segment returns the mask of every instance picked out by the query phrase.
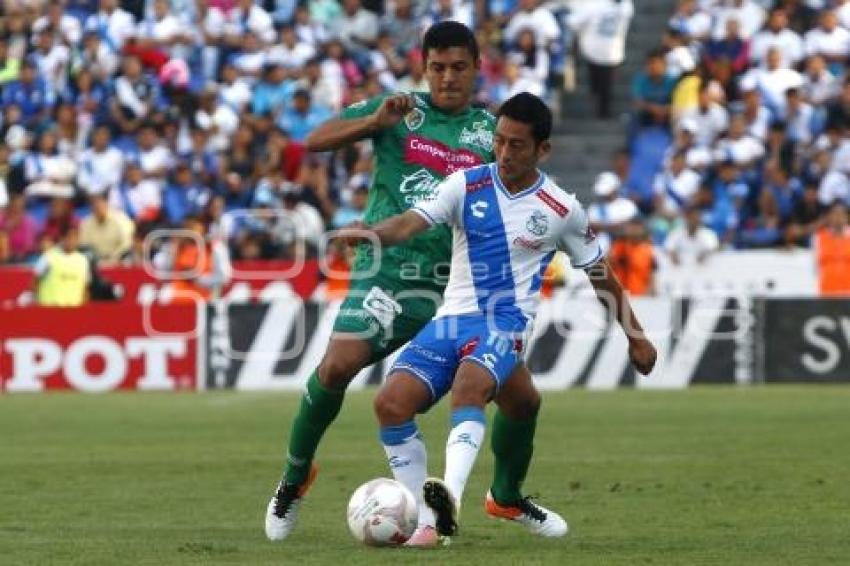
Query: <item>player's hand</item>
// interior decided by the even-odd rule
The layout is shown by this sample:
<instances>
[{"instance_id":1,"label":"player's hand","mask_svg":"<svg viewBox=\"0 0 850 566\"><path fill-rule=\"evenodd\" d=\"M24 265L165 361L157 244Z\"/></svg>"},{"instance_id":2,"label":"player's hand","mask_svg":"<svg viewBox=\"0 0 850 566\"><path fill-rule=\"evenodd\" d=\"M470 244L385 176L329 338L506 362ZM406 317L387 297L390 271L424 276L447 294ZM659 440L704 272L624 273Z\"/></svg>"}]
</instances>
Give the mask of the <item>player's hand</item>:
<instances>
[{"instance_id":1,"label":"player's hand","mask_svg":"<svg viewBox=\"0 0 850 566\"><path fill-rule=\"evenodd\" d=\"M360 221L356 221L347 225L334 233L332 239L350 246L354 246L361 243L367 243L371 241L370 235L373 233L365 223Z\"/></svg>"},{"instance_id":2,"label":"player's hand","mask_svg":"<svg viewBox=\"0 0 850 566\"><path fill-rule=\"evenodd\" d=\"M415 107L415 102L411 94L397 94L385 98L373 114L373 120L376 128L382 129L396 125Z\"/></svg>"},{"instance_id":3,"label":"player's hand","mask_svg":"<svg viewBox=\"0 0 850 566\"><path fill-rule=\"evenodd\" d=\"M634 367L643 375L647 375L652 371L657 359L657 353L655 348L651 342L645 337L638 337L631 340L629 344L629 357Z\"/></svg>"}]
</instances>

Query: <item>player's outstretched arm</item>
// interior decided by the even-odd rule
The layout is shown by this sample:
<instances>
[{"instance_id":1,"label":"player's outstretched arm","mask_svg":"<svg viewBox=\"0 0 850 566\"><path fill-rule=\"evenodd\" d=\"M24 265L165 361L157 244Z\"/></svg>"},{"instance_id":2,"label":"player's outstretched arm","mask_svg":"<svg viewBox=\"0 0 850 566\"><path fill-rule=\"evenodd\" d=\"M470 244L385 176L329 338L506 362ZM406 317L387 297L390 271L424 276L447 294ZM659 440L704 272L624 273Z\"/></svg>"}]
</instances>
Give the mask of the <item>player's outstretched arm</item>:
<instances>
[{"instance_id":1,"label":"player's outstretched arm","mask_svg":"<svg viewBox=\"0 0 850 566\"><path fill-rule=\"evenodd\" d=\"M645 334L631 307L630 303L620 283L607 260L603 259L587 269L586 272L599 300L614 316L623 329L628 339L629 345L629 355L633 365L640 373L646 375L651 372L655 364L657 356L656 350Z\"/></svg>"},{"instance_id":2,"label":"player's outstretched arm","mask_svg":"<svg viewBox=\"0 0 850 566\"><path fill-rule=\"evenodd\" d=\"M312 130L305 141L308 151L315 152L332 151L369 137L373 136L382 129L393 126L402 120L404 116L414 108L415 102L410 94L398 94L386 97L374 112L366 116L355 118L338 118L329 120Z\"/></svg>"},{"instance_id":3,"label":"player's outstretched arm","mask_svg":"<svg viewBox=\"0 0 850 566\"><path fill-rule=\"evenodd\" d=\"M411 209L403 213L393 216L371 226L361 222L355 222L338 231L333 238L342 240L349 244L377 242L384 246L393 246L403 242L415 235L426 230L431 226L423 216Z\"/></svg>"}]
</instances>

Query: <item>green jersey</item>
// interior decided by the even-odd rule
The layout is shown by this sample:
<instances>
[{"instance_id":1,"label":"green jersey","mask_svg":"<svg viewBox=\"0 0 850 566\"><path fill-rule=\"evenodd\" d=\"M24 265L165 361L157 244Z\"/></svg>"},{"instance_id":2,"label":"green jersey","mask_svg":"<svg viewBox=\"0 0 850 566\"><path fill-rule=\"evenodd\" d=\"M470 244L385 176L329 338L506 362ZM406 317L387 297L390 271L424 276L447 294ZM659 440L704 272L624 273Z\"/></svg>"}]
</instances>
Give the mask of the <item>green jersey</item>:
<instances>
[{"instance_id":1,"label":"green jersey","mask_svg":"<svg viewBox=\"0 0 850 566\"><path fill-rule=\"evenodd\" d=\"M486 110L471 107L461 113L449 114L432 105L429 94L414 93L415 107L395 126L383 129L373 136L374 170L364 220L371 224L405 211L422 199L430 199L437 185L452 172L493 161L493 136L496 118ZM452 237L449 229L444 226L437 226L401 245L385 250L384 254L404 263L417 264L420 279L433 280L435 264L450 261ZM350 119L368 116L378 108L387 95L383 95L352 105L342 111L341 118ZM358 256L365 251L361 246Z\"/></svg>"}]
</instances>

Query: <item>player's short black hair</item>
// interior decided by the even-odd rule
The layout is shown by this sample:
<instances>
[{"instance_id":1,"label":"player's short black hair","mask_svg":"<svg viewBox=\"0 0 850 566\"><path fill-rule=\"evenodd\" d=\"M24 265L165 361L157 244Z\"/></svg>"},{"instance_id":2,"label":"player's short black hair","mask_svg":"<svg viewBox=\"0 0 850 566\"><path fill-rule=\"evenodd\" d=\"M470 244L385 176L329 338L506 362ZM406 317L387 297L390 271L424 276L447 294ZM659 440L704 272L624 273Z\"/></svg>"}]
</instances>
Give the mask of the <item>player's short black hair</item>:
<instances>
[{"instance_id":1,"label":"player's short black hair","mask_svg":"<svg viewBox=\"0 0 850 566\"><path fill-rule=\"evenodd\" d=\"M500 107L497 113L497 117L504 116L530 125L532 129L532 136L537 144L550 139L553 119L551 111L542 99L535 95L527 92L521 92L506 100Z\"/></svg>"},{"instance_id":2,"label":"player's short black hair","mask_svg":"<svg viewBox=\"0 0 850 566\"><path fill-rule=\"evenodd\" d=\"M422 47L423 60L427 61L430 50L440 50L454 47L458 47L467 49L475 62L479 59L479 47L474 34L467 26L459 22L447 20L436 23L431 26L426 32L423 38Z\"/></svg>"}]
</instances>

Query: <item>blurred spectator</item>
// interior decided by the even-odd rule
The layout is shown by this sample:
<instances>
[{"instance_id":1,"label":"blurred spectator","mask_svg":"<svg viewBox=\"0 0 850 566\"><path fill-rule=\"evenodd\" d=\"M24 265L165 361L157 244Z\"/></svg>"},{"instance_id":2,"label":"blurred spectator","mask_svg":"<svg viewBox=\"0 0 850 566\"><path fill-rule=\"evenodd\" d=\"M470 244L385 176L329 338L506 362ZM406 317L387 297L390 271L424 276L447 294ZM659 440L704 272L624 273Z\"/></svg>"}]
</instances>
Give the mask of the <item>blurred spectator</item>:
<instances>
[{"instance_id":1,"label":"blurred spectator","mask_svg":"<svg viewBox=\"0 0 850 566\"><path fill-rule=\"evenodd\" d=\"M284 192L281 199L282 209L290 220L279 225L277 236L283 244L289 248L289 257L298 256L297 248L298 242L304 242L309 245L313 252L318 249L320 241L325 230L325 223L318 210L303 199L302 190L298 187L293 187L288 191Z\"/></svg>"},{"instance_id":2,"label":"blurred spectator","mask_svg":"<svg viewBox=\"0 0 850 566\"><path fill-rule=\"evenodd\" d=\"M801 34L810 29L816 24L817 16L817 10L808 4L812 4L820 8L824 7L824 3L819 0L775 0L774 5L782 8L787 12L789 23L789 27L798 33Z\"/></svg>"},{"instance_id":3,"label":"blurred spectator","mask_svg":"<svg viewBox=\"0 0 850 566\"><path fill-rule=\"evenodd\" d=\"M38 229L36 222L26 211L24 195L12 193L9 197L9 201L5 209L0 208L0 229L7 234L11 257L14 261L23 261L28 259L30 255L36 251L36 240Z\"/></svg>"},{"instance_id":4,"label":"blurred spectator","mask_svg":"<svg viewBox=\"0 0 850 566\"><path fill-rule=\"evenodd\" d=\"M106 43L96 30L88 30L83 37L82 47L72 54L72 68L75 73L88 72L98 82L107 80L112 77L119 67L119 54Z\"/></svg>"},{"instance_id":5,"label":"blurred spectator","mask_svg":"<svg viewBox=\"0 0 850 566\"><path fill-rule=\"evenodd\" d=\"M88 299L88 290L91 277L89 261L84 254L78 251L79 231L76 226L70 226L60 236L60 243L47 249L39 258L34 265L35 280L34 287L37 303L42 306L61 307L74 307L83 305Z\"/></svg>"},{"instance_id":6,"label":"blurred spectator","mask_svg":"<svg viewBox=\"0 0 850 566\"><path fill-rule=\"evenodd\" d=\"M29 56L24 62L18 79L9 82L2 88L2 103L4 107L15 105L20 111L21 125L34 131L41 129L50 117L52 105L55 101L55 95L45 80L38 75L39 69L37 61Z\"/></svg>"},{"instance_id":7,"label":"blurred spectator","mask_svg":"<svg viewBox=\"0 0 850 566\"><path fill-rule=\"evenodd\" d=\"M219 298L224 287L230 280L232 273L228 249L218 237L208 238L203 221L197 217L188 217L182 224L183 231L187 233L174 237L153 259L153 265L160 272L164 272L173 278L171 285L171 303L193 303Z\"/></svg>"},{"instance_id":8,"label":"blurred spectator","mask_svg":"<svg viewBox=\"0 0 850 566\"><path fill-rule=\"evenodd\" d=\"M98 125L92 135L92 145L81 154L80 165L77 178L77 186L89 195L105 195L120 183L124 166L124 157L121 151L111 145L111 137L110 128L106 125Z\"/></svg>"},{"instance_id":9,"label":"blurred spectator","mask_svg":"<svg viewBox=\"0 0 850 566\"><path fill-rule=\"evenodd\" d=\"M781 53L777 47L772 47L767 50L765 58L765 67L751 70L746 77L753 82L762 95L764 104L777 115L781 115L785 109L785 93L790 88L800 88L804 83L802 75L795 70L783 65Z\"/></svg>"},{"instance_id":10,"label":"blurred spectator","mask_svg":"<svg viewBox=\"0 0 850 566\"><path fill-rule=\"evenodd\" d=\"M726 22L726 28L724 36L720 39L713 39L706 45L703 57L704 63L712 78L720 82L724 87L728 96L736 94L737 78L747 70L750 57L750 42L742 37L740 31L740 24L738 20L729 18Z\"/></svg>"},{"instance_id":11,"label":"blurred spectator","mask_svg":"<svg viewBox=\"0 0 850 566\"><path fill-rule=\"evenodd\" d=\"M534 30L524 29L518 34L515 47L508 54L508 58L519 65L521 77L535 83L534 92L545 93L547 89L547 83L550 72L550 59L548 51L537 45Z\"/></svg>"},{"instance_id":12,"label":"blurred spectator","mask_svg":"<svg viewBox=\"0 0 850 566\"><path fill-rule=\"evenodd\" d=\"M702 188L696 198L703 211L703 222L713 230L724 244L731 244L734 240L740 220L742 205L749 195L749 187L740 180L740 170L733 160L724 160L719 164L716 177L709 185Z\"/></svg>"},{"instance_id":13,"label":"blurred spectator","mask_svg":"<svg viewBox=\"0 0 850 566\"><path fill-rule=\"evenodd\" d=\"M689 267L704 263L710 254L718 250L719 242L716 233L702 224L702 214L698 206L690 205L685 208L684 225L677 226L667 236L664 242L664 248L673 264Z\"/></svg>"},{"instance_id":14,"label":"blurred spectator","mask_svg":"<svg viewBox=\"0 0 850 566\"><path fill-rule=\"evenodd\" d=\"M218 87L214 84L208 84L200 97L198 107L194 117L194 123L208 134L208 148L215 152L226 152L230 145L230 139L239 126L239 118L235 111L229 106L218 99Z\"/></svg>"},{"instance_id":15,"label":"blurred spectator","mask_svg":"<svg viewBox=\"0 0 850 566\"><path fill-rule=\"evenodd\" d=\"M449 20L461 22L468 27L473 28L473 8L472 3L468 0L436 0L430 8L424 12L421 24L420 35L433 25L440 22Z\"/></svg>"},{"instance_id":16,"label":"blurred spectator","mask_svg":"<svg viewBox=\"0 0 850 566\"><path fill-rule=\"evenodd\" d=\"M381 23L381 28L387 32L399 52L409 54L418 48L421 27L415 14L412 0L395 0L393 7L384 14Z\"/></svg>"},{"instance_id":17,"label":"blurred spectator","mask_svg":"<svg viewBox=\"0 0 850 566\"><path fill-rule=\"evenodd\" d=\"M662 47L666 50L665 58L668 74L677 79L685 75L692 73L696 70L698 53L689 44L689 38L675 29L669 29L664 34L662 40Z\"/></svg>"},{"instance_id":18,"label":"blurred spectator","mask_svg":"<svg viewBox=\"0 0 850 566\"><path fill-rule=\"evenodd\" d=\"M644 71L638 74L634 80L632 93L639 126L645 126L657 125L666 127L670 112L670 108L675 80L666 74L666 65L663 52L656 50L649 53L646 59Z\"/></svg>"},{"instance_id":19,"label":"blurred spectator","mask_svg":"<svg viewBox=\"0 0 850 566\"><path fill-rule=\"evenodd\" d=\"M600 245L604 251L610 249L612 239L620 235L628 222L639 216L638 208L633 201L620 195L621 186L619 177L611 172L603 172L598 175L594 184L593 189L596 196L596 201L589 205L587 211L589 221L592 228L599 234Z\"/></svg>"},{"instance_id":20,"label":"blurred spectator","mask_svg":"<svg viewBox=\"0 0 850 566\"><path fill-rule=\"evenodd\" d=\"M743 109L742 114L746 123L746 129L748 134L762 141L766 141L768 133L768 128L772 119L772 115L770 111L761 101L761 95L758 90L756 82L753 77L746 77L740 81L740 91L743 101Z\"/></svg>"},{"instance_id":21,"label":"blurred spectator","mask_svg":"<svg viewBox=\"0 0 850 566\"><path fill-rule=\"evenodd\" d=\"M655 203L655 209L656 214L670 221L680 217L687 208L700 188L701 178L699 174L687 167L687 153L683 150L678 150L671 155L664 170L656 176L654 181Z\"/></svg>"},{"instance_id":22,"label":"blurred spectator","mask_svg":"<svg viewBox=\"0 0 850 566\"><path fill-rule=\"evenodd\" d=\"M424 64L420 50L408 51L408 65L409 73L399 80L397 86L399 91L406 92L429 92L430 88L428 83L424 75Z\"/></svg>"},{"instance_id":23,"label":"blurred spectator","mask_svg":"<svg viewBox=\"0 0 850 566\"><path fill-rule=\"evenodd\" d=\"M199 217L205 208L211 196L210 189L197 182L189 165L183 161L176 166L171 182L167 184L163 194L163 208L164 218L170 224L175 226L179 225L188 217Z\"/></svg>"},{"instance_id":24,"label":"blurred spectator","mask_svg":"<svg viewBox=\"0 0 850 566\"><path fill-rule=\"evenodd\" d=\"M328 23L328 29L331 36L339 40L346 50L357 59L358 63L364 66L368 58L368 50L374 47L379 31L379 21L376 14L362 7L360 0L342 0L342 13Z\"/></svg>"},{"instance_id":25,"label":"blurred spectator","mask_svg":"<svg viewBox=\"0 0 850 566\"><path fill-rule=\"evenodd\" d=\"M673 29L682 34L693 38L697 40L703 40L707 38L711 30L712 16L698 6L697 0L678 0L676 9L668 21L669 28Z\"/></svg>"},{"instance_id":26,"label":"blurred spectator","mask_svg":"<svg viewBox=\"0 0 850 566\"><path fill-rule=\"evenodd\" d=\"M739 22L740 34L743 39L750 40L763 26L766 16L764 8L756 0L726 0L722 2L716 2L712 10L714 17L714 22L712 34L712 38L716 40L721 39L726 34L728 20L735 20Z\"/></svg>"},{"instance_id":27,"label":"blurred spectator","mask_svg":"<svg viewBox=\"0 0 850 566\"><path fill-rule=\"evenodd\" d=\"M839 89L839 82L834 74L829 71L823 57L819 55L814 55L807 58L806 66L805 70L803 90L806 100L812 104L822 106L838 95Z\"/></svg>"},{"instance_id":28,"label":"blurred spectator","mask_svg":"<svg viewBox=\"0 0 850 566\"><path fill-rule=\"evenodd\" d=\"M845 63L850 52L850 31L838 25L838 19L836 13L831 10L825 10L820 14L820 26L805 33L805 52L807 56L819 55L824 58L828 65L830 71L839 73L843 71Z\"/></svg>"},{"instance_id":29,"label":"blurred spectator","mask_svg":"<svg viewBox=\"0 0 850 566\"><path fill-rule=\"evenodd\" d=\"M225 43L231 48L237 49L244 44L241 38L250 36L256 40L258 46L272 43L275 39L275 33L272 19L268 12L251 0L237 0L236 5L226 12L226 22L224 27Z\"/></svg>"},{"instance_id":30,"label":"blurred spectator","mask_svg":"<svg viewBox=\"0 0 850 566\"><path fill-rule=\"evenodd\" d=\"M135 227L132 221L122 212L110 206L106 195L101 193L91 197L90 201L91 209L91 214L80 223L80 241L81 245L90 247L99 261L116 262L130 250Z\"/></svg>"},{"instance_id":31,"label":"blurred spectator","mask_svg":"<svg viewBox=\"0 0 850 566\"><path fill-rule=\"evenodd\" d=\"M283 111L278 124L291 135L292 139L299 142L303 141L309 132L322 123L332 117L332 111L328 108L312 103L310 91L299 87L294 93L292 100L292 106Z\"/></svg>"},{"instance_id":32,"label":"blurred spectator","mask_svg":"<svg viewBox=\"0 0 850 566\"><path fill-rule=\"evenodd\" d=\"M54 96L65 90L71 58L69 47L56 41L55 30L51 27L46 27L37 34L35 41L36 50L30 55L37 65L40 77L46 80L47 86Z\"/></svg>"},{"instance_id":33,"label":"blurred spectator","mask_svg":"<svg viewBox=\"0 0 850 566\"><path fill-rule=\"evenodd\" d=\"M850 295L850 226L848 226L848 207L846 203L841 201L835 201L830 205L826 215L825 225L816 232L814 238L814 248L816 253L820 293L825 296L845 296Z\"/></svg>"},{"instance_id":34,"label":"blurred spectator","mask_svg":"<svg viewBox=\"0 0 850 566\"><path fill-rule=\"evenodd\" d=\"M511 17L504 31L504 38L509 43L515 43L520 32L524 29L534 29L536 39L539 46L549 49L560 38L561 30L551 10L541 6L539 0L518 0L518 9Z\"/></svg>"},{"instance_id":35,"label":"blurred spectator","mask_svg":"<svg viewBox=\"0 0 850 566\"><path fill-rule=\"evenodd\" d=\"M680 119L691 119L696 125L696 142L701 145L710 146L720 134L727 129L729 120L728 113L725 107L712 98L712 83L704 80L699 90L697 107L682 114Z\"/></svg>"},{"instance_id":36,"label":"blurred spectator","mask_svg":"<svg viewBox=\"0 0 850 566\"><path fill-rule=\"evenodd\" d=\"M281 64L272 62L267 64L264 69L262 80L254 87L251 106L252 114L257 115L266 113L279 114L291 99L297 86L295 82L287 79L287 71Z\"/></svg>"},{"instance_id":37,"label":"blurred spectator","mask_svg":"<svg viewBox=\"0 0 850 566\"><path fill-rule=\"evenodd\" d=\"M8 49L8 42L5 38L0 37L0 85L4 85L17 79L19 75L21 65L21 62L19 58L11 56Z\"/></svg>"},{"instance_id":38,"label":"blurred spectator","mask_svg":"<svg viewBox=\"0 0 850 566\"><path fill-rule=\"evenodd\" d=\"M140 164L136 161L128 161L125 166L123 181L114 189L110 191L109 202L112 207L122 211L137 222L152 222L159 219L162 199L160 186L156 182L145 178L145 174Z\"/></svg>"},{"instance_id":39,"label":"blurred spectator","mask_svg":"<svg viewBox=\"0 0 850 566\"><path fill-rule=\"evenodd\" d=\"M579 48L583 59L587 62L590 79L590 90L596 99L596 117L601 118L610 118L614 84L614 70L625 60L626 37L634 10L634 6L631 0L601 0L597 2L587 2L579 5L576 10L570 13L568 24L578 35Z\"/></svg>"},{"instance_id":40,"label":"blurred spectator","mask_svg":"<svg viewBox=\"0 0 850 566\"><path fill-rule=\"evenodd\" d=\"M846 76L841 87L840 95L827 108L827 114L825 127L828 129L833 128L841 130L850 128L850 76Z\"/></svg>"},{"instance_id":41,"label":"blurred spectator","mask_svg":"<svg viewBox=\"0 0 850 566\"><path fill-rule=\"evenodd\" d=\"M65 3L61 0L49 0L46 4L45 13L36 19L32 25L32 30L34 35L38 34L44 30L50 28L56 33L59 40L66 45L77 45L80 41L82 34L82 26L79 19L65 12Z\"/></svg>"},{"instance_id":42,"label":"blurred spectator","mask_svg":"<svg viewBox=\"0 0 850 566\"><path fill-rule=\"evenodd\" d=\"M714 155L718 161L731 160L746 168L759 162L765 154L765 149L762 141L747 132L747 124L745 116L741 114L734 114L731 118L726 136L721 137L715 145Z\"/></svg>"},{"instance_id":43,"label":"blurred spectator","mask_svg":"<svg viewBox=\"0 0 850 566\"><path fill-rule=\"evenodd\" d=\"M777 49L779 56L779 64L788 67L794 66L801 61L804 55L804 49L803 42L799 34L788 27L788 14L783 8L777 7L771 10L767 23L764 29L753 35L750 55L754 64L760 64L767 60L768 52L772 49Z\"/></svg>"},{"instance_id":44,"label":"blurred spectator","mask_svg":"<svg viewBox=\"0 0 850 566\"><path fill-rule=\"evenodd\" d=\"M116 53L120 52L125 42L135 31L134 17L128 12L118 7L118 0L99 0L99 11L87 17L85 24L85 30L95 32L110 50Z\"/></svg>"},{"instance_id":45,"label":"blurred spectator","mask_svg":"<svg viewBox=\"0 0 850 566\"><path fill-rule=\"evenodd\" d=\"M24 164L25 178L27 183L26 192L28 196L58 197L69 198L74 197L74 189L72 182L76 174L76 165L69 157L58 153L58 139L53 131L48 130L42 133L37 143L37 150L26 157Z\"/></svg>"},{"instance_id":46,"label":"blurred spectator","mask_svg":"<svg viewBox=\"0 0 850 566\"><path fill-rule=\"evenodd\" d=\"M141 62L136 56L128 56L123 59L122 66L123 73L115 81L115 96L110 107L110 116L120 129L121 133L133 134L155 108L158 95L158 87L152 79L143 73Z\"/></svg>"},{"instance_id":47,"label":"blurred spectator","mask_svg":"<svg viewBox=\"0 0 850 566\"><path fill-rule=\"evenodd\" d=\"M43 226L40 235L45 236L52 242L59 242L66 231L70 228L78 228L80 222L74 210L73 201L69 198L54 197L50 199L47 215Z\"/></svg>"},{"instance_id":48,"label":"blurred spectator","mask_svg":"<svg viewBox=\"0 0 850 566\"><path fill-rule=\"evenodd\" d=\"M789 88L786 92L786 96L785 113L779 117L787 124L787 134L789 140L796 143L809 144L818 132L819 124L815 121L818 117L810 104L804 100L801 90L797 88Z\"/></svg>"},{"instance_id":49,"label":"blurred spectator","mask_svg":"<svg viewBox=\"0 0 850 566\"><path fill-rule=\"evenodd\" d=\"M280 30L280 42L268 49L267 62L280 65L287 69L297 70L303 67L316 53L315 47L311 44L303 40L299 39L292 25L284 25Z\"/></svg>"},{"instance_id":50,"label":"blurred spectator","mask_svg":"<svg viewBox=\"0 0 850 566\"><path fill-rule=\"evenodd\" d=\"M336 210L331 222L332 228L341 228L355 221L362 220L366 207L368 195L368 185L365 178L352 179L354 185L348 193L348 199L344 198L341 206Z\"/></svg>"},{"instance_id":51,"label":"blurred spectator","mask_svg":"<svg viewBox=\"0 0 850 566\"><path fill-rule=\"evenodd\" d=\"M626 223L622 236L613 242L609 256L609 261L617 277L622 284L624 289L634 296L650 295L654 293L654 271L656 267L653 247L648 237L648 233L640 217L636 217Z\"/></svg>"},{"instance_id":52,"label":"blurred spectator","mask_svg":"<svg viewBox=\"0 0 850 566\"><path fill-rule=\"evenodd\" d=\"M809 247L811 237L818 228L822 225L824 208L818 200L818 185L811 184L806 186L802 194L795 202L790 221L785 231L785 240L788 245L802 247Z\"/></svg>"}]
</instances>

